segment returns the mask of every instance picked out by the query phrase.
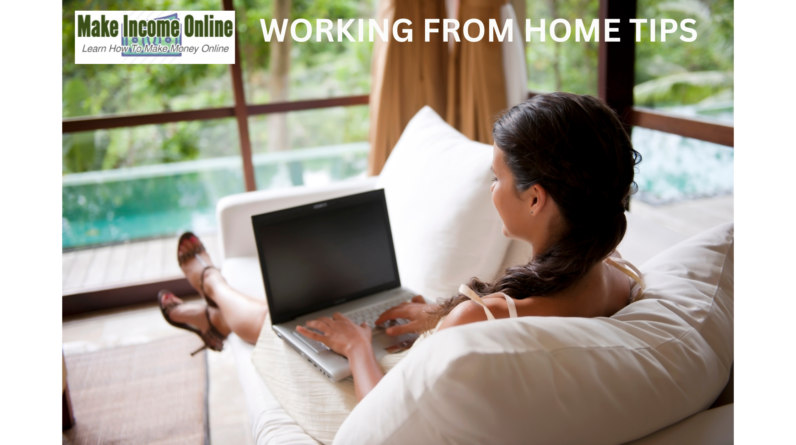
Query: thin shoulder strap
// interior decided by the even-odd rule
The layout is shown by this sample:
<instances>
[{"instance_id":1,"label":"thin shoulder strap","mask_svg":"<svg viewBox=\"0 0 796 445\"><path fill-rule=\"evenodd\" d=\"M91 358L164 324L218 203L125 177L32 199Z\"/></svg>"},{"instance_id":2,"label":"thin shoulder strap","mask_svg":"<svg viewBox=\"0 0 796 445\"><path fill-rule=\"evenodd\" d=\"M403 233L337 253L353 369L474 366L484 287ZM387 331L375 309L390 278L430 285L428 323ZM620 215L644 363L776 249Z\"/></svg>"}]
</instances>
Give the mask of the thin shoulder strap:
<instances>
[{"instance_id":1,"label":"thin shoulder strap","mask_svg":"<svg viewBox=\"0 0 796 445\"><path fill-rule=\"evenodd\" d=\"M462 284L459 289L460 293L468 297L484 308L488 320L495 320L495 318L483 301L479 296L466 285Z\"/></svg>"},{"instance_id":2,"label":"thin shoulder strap","mask_svg":"<svg viewBox=\"0 0 796 445\"><path fill-rule=\"evenodd\" d=\"M640 271L628 261L620 258L614 259L609 257L604 261L612 266L633 280L639 286L640 290L637 295L633 296L635 300L645 289L645 284Z\"/></svg>"},{"instance_id":3,"label":"thin shoulder strap","mask_svg":"<svg viewBox=\"0 0 796 445\"><path fill-rule=\"evenodd\" d=\"M513 299L504 293L503 294L504 298L505 297L507 304L510 317L511 318L518 318L515 302Z\"/></svg>"},{"instance_id":4,"label":"thin shoulder strap","mask_svg":"<svg viewBox=\"0 0 796 445\"><path fill-rule=\"evenodd\" d=\"M486 313L488 320L494 320L495 318L491 312L480 297L466 285L462 284L459 289L459 292L463 294L483 307ZM505 293L501 293L506 300L510 317L511 318L517 318L518 316L516 308L515 301L507 295Z\"/></svg>"}]
</instances>

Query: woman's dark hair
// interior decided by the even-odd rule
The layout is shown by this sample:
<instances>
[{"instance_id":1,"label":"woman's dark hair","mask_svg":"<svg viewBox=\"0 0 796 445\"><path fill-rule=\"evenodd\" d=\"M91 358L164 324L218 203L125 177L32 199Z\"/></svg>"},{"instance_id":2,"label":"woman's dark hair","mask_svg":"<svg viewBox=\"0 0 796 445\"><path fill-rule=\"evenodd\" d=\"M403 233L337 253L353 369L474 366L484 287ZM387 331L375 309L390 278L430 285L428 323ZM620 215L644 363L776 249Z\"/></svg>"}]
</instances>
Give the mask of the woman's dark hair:
<instances>
[{"instance_id":1,"label":"woman's dark hair","mask_svg":"<svg viewBox=\"0 0 796 445\"><path fill-rule=\"evenodd\" d=\"M634 179L634 168L641 160L641 155L633 148L629 137L615 112L593 96L557 92L536 96L512 108L496 121L493 128L493 136L496 146L501 150L514 179L518 194L537 184L541 185L557 204L562 217L561 225L552 232L557 234L545 252L534 252L534 258L527 264L506 269L505 274L492 283L485 283L473 277L468 285L480 296L501 292L518 299L553 295L577 283L599 262L613 252L625 235L627 224L624 212L630 195L637 189ZM450 313L453 308L469 298L461 294L440 302L430 314L427 328L433 328L440 318Z\"/></svg>"}]
</instances>

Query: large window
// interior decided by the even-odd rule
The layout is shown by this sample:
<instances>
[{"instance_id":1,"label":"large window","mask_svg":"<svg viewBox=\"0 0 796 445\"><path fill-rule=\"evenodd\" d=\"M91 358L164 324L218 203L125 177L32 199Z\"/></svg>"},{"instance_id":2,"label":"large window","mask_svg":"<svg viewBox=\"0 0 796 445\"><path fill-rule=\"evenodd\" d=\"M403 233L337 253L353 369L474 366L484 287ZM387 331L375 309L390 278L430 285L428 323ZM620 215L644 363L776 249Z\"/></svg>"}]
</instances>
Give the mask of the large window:
<instances>
[{"instance_id":1,"label":"large window","mask_svg":"<svg viewBox=\"0 0 796 445\"><path fill-rule=\"evenodd\" d=\"M63 4L63 118L67 121L76 118L84 119L225 108L219 116L146 125L73 132L63 134L63 216L62 221L63 249L69 249L177 234L188 229L202 234L215 231L215 205L221 196L245 191L244 163L251 161L257 188L264 189L306 184L321 184L365 175L367 151L368 110L366 105L252 115L246 118L252 157L242 159L232 74L229 65L75 65L75 10L223 10L222 0L109 0L89 1L65 0ZM234 0L246 105L362 95L369 93L371 42L310 42L280 48L264 42L259 19L286 18L312 17L333 19L336 28L337 18L373 18L374 3L370 0L337 0L320 2L297 0ZM357 37L355 25L349 31Z\"/></svg>"},{"instance_id":2,"label":"large window","mask_svg":"<svg viewBox=\"0 0 796 445\"><path fill-rule=\"evenodd\" d=\"M369 126L367 101L372 48L371 42L317 42L314 36L302 44L263 42L260 20L308 17L333 20L332 34L337 35L339 19L374 18L376 3L371 0L138 0L64 0L63 13L63 247L67 249L169 235L190 229L200 233L215 231L214 207L221 196L246 190L322 184L365 175ZM630 116L635 146L646 157L640 172L641 197L653 203L732 191L732 151L695 138L732 145L733 0L638 0L635 16L660 20L696 18L697 41L683 42L673 33L666 42L649 42L650 23L641 27L645 37L635 45L636 64L634 93L636 106L652 108L683 117L707 118L730 124L718 129L650 114L643 120L637 107ZM74 60L74 10L184 9L209 10L235 6L241 64L233 69L226 65L75 65ZM529 88L538 91L562 91L598 95L599 43L540 41L526 42ZM600 0L527 0L525 14L536 27L543 16L548 27L553 18L590 22L600 16ZM111 123L105 116L143 115L146 122ZM698 165L710 165L715 176L707 179ZM358 40L356 21L348 31ZM299 36L305 32L304 24L297 26Z\"/></svg>"}]
</instances>

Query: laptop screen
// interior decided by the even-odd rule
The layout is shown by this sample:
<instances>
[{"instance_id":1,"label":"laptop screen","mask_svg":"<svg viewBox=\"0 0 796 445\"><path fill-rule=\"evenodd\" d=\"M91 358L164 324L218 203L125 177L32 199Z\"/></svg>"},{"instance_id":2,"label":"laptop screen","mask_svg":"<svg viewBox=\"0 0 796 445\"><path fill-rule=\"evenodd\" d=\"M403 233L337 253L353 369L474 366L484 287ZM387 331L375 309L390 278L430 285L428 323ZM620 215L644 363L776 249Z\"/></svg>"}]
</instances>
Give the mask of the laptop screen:
<instances>
[{"instance_id":1,"label":"laptop screen","mask_svg":"<svg viewBox=\"0 0 796 445\"><path fill-rule=\"evenodd\" d=\"M272 322L278 324L315 311L400 286L400 280L397 267L387 209L383 189L254 216L252 221Z\"/></svg>"}]
</instances>

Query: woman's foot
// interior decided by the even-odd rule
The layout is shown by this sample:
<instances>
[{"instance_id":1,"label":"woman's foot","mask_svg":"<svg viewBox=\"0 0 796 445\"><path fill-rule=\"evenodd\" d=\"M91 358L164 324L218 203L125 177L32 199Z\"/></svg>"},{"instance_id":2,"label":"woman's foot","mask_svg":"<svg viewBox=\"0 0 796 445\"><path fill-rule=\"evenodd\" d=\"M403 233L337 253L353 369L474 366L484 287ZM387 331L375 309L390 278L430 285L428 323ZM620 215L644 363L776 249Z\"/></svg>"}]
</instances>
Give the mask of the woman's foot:
<instances>
[{"instance_id":1,"label":"woman's foot","mask_svg":"<svg viewBox=\"0 0 796 445\"><path fill-rule=\"evenodd\" d=\"M159 300L166 320L173 325L197 333L203 340L208 348L219 351L222 349L224 341L231 331L219 310L200 303L185 303L179 298L170 292L162 291Z\"/></svg>"},{"instance_id":2,"label":"woman's foot","mask_svg":"<svg viewBox=\"0 0 796 445\"><path fill-rule=\"evenodd\" d=\"M178 247L178 262L182 270L192 287L198 291L200 295L204 297L210 307L214 308L218 307L216 303L208 293L209 290L212 295L212 281L218 279L222 279L220 272L213 264L206 250L200 240L192 232L187 232L180 237Z\"/></svg>"}]
</instances>

